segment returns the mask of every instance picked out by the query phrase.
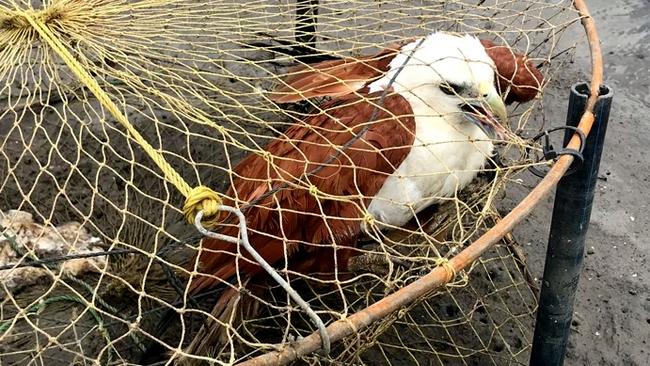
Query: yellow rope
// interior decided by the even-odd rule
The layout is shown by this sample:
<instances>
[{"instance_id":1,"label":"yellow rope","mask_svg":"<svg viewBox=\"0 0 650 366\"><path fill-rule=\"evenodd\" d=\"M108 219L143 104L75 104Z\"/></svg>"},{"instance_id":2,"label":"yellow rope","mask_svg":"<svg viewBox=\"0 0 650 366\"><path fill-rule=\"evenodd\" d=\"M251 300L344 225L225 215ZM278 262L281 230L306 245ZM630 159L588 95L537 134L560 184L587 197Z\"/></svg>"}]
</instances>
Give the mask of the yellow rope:
<instances>
[{"instance_id":1,"label":"yellow rope","mask_svg":"<svg viewBox=\"0 0 650 366\"><path fill-rule=\"evenodd\" d=\"M18 11L18 14L25 18L48 45L55 51L78 78L95 96L99 101L127 130L132 137L161 170L167 180L175 186L186 198L182 211L188 222L193 223L196 214L203 209L207 225L214 224L209 218L215 216L222 201L218 194L207 186L191 187L169 163L165 160L164 156L153 147L146 140L120 111L118 107L96 81L74 57L65 46L42 20L38 13L31 11Z\"/></svg>"}]
</instances>

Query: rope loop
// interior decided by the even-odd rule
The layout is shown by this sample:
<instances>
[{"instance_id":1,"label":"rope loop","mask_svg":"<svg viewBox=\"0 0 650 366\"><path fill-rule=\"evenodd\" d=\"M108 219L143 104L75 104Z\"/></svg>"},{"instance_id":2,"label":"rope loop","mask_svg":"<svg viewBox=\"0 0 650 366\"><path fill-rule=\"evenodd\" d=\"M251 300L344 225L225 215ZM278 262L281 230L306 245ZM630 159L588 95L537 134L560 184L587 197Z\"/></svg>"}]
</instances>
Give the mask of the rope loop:
<instances>
[{"instance_id":1,"label":"rope loop","mask_svg":"<svg viewBox=\"0 0 650 366\"><path fill-rule=\"evenodd\" d=\"M447 275L445 280L445 284L446 284L453 280L456 276L457 275L455 270L448 259L444 257L442 257L435 260L435 265L443 267Z\"/></svg>"},{"instance_id":2,"label":"rope loop","mask_svg":"<svg viewBox=\"0 0 650 366\"><path fill-rule=\"evenodd\" d=\"M215 226L222 202L221 197L209 187L200 185L202 186L193 187L187 196L183 208L183 214L187 221L192 224L195 222L195 219L198 212L203 211L205 219L202 222L207 226Z\"/></svg>"}]
</instances>

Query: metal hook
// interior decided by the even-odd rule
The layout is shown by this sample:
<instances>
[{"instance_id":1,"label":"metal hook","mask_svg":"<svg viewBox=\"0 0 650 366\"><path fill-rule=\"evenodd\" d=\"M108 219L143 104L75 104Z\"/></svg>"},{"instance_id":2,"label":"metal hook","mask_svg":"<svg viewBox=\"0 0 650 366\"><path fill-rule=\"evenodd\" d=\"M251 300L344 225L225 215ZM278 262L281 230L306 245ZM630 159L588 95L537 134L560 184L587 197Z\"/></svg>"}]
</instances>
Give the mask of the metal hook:
<instances>
[{"instance_id":1,"label":"metal hook","mask_svg":"<svg viewBox=\"0 0 650 366\"><path fill-rule=\"evenodd\" d=\"M203 211L198 212L195 219L195 226L200 233L208 237L233 243L243 246L257 262L291 297L308 315L313 323L318 327L322 343L323 350L325 355L329 354L331 349L330 337L323 322L317 314L312 310L310 306L290 285L287 281L280 276L277 272L251 245L248 239L246 220L242 212L238 209L231 207L221 205L218 210L229 212L235 214L239 220L239 226L241 239L225 235L212 232L204 228L201 222L203 215Z\"/></svg>"},{"instance_id":2,"label":"metal hook","mask_svg":"<svg viewBox=\"0 0 650 366\"><path fill-rule=\"evenodd\" d=\"M543 153L543 160L554 160L562 155L571 155L575 157L574 164L566 171L565 176L572 175L584 161L583 152L586 140L585 133L576 127L570 126L561 126L549 129L543 131L531 139L533 142L537 141L543 137L544 138ZM560 130L571 130L580 138L580 146L578 150L566 148L566 147L559 150L556 150L550 142L550 132L554 132ZM541 178L543 178L546 174L534 166L530 166L529 169L533 174ZM530 148L526 147L526 155L530 155Z\"/></svg>"}]
</instances>

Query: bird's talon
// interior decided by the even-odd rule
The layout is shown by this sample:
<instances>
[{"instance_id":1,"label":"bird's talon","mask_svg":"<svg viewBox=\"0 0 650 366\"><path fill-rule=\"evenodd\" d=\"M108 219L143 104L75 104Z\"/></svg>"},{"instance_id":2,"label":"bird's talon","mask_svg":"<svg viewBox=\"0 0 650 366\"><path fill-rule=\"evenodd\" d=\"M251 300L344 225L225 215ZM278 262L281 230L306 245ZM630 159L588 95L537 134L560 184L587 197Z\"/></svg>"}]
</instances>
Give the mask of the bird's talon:
<instances>
[{"instance_id":1,"label":"bird's talon","mask_svg":"<svg viewBox=\"0 0 650 366\"><path fill-rule=\"evenodd\" d=\"M391 262L395 266L407 270L412 267L412 263L406 260L380 253L367 253L350 258L348 265L349 270L354 273L371 273L382 276L389 274Z\"/></svg>"}]
</instances>

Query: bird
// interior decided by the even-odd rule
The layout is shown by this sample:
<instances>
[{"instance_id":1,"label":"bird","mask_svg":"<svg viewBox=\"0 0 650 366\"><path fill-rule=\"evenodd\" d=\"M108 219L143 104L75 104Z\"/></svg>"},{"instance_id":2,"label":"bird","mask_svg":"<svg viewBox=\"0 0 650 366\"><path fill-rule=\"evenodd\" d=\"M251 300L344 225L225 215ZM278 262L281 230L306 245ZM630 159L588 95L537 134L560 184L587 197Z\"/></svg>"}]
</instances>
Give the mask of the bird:
<instances>
[{"instance_id":1,"label":"bird","mask_svg":"<svg viewBox=\"0 0 650 366\"><path fill-rule=\"evenodd\" d=\"M342 97L357 92L367 92L368 84L385 74L390 63L403 46L416 42L419 38L410 38L404 41L392 43L376 54L362 57L329 60L317 63L300 65L290 69L287 76L279 87L269 94L270 99L278 103L293 103L317 97ZM526 55L514 51L509 47L495 44L493 40L483 39L478 39L496 66L496 77L495 82L506 104L529 102L538 95L544 80L543 76L539 70Z\"/></svg>"},{"instance_id":2,"label":"bird","mask_svg":"<svg viewBox=\"0 0 650 366\"><path fill-rule=\"evenodd\" d=\"M289 103L317 97L328 97L314 112L291 126L258 152L252 152L233 168L231 183L224 197L223 205L241 207L246 221L249 242L266 261L277 269L308 276L334 280L346 272L349 259L359 253L354 248L361 233L402 226L424 209L453 195L471 182L494 153L494 139L507 139L507 107L499 89L509 89L509 102L530 100L536 95L543 78L525 57L467 34L437 32L389 45L375 55L323 62L294 68L281 86L266 95L276 103ZM189 282L189 295L223 286L211 315L185 352L202 355L229 341L237 326L260 311L260 301L270 284L268 274L237 244L207 237L202 239L198 253L192 262L198 265ZM215 228L220 234L238 237L238 225L224 224ZM221 212L216 222L228 223L233 221L231 213ZM504 81L523 82L515 88ZM530 74L518 78L522 69Z\"/></svg>"}]
</instances>

